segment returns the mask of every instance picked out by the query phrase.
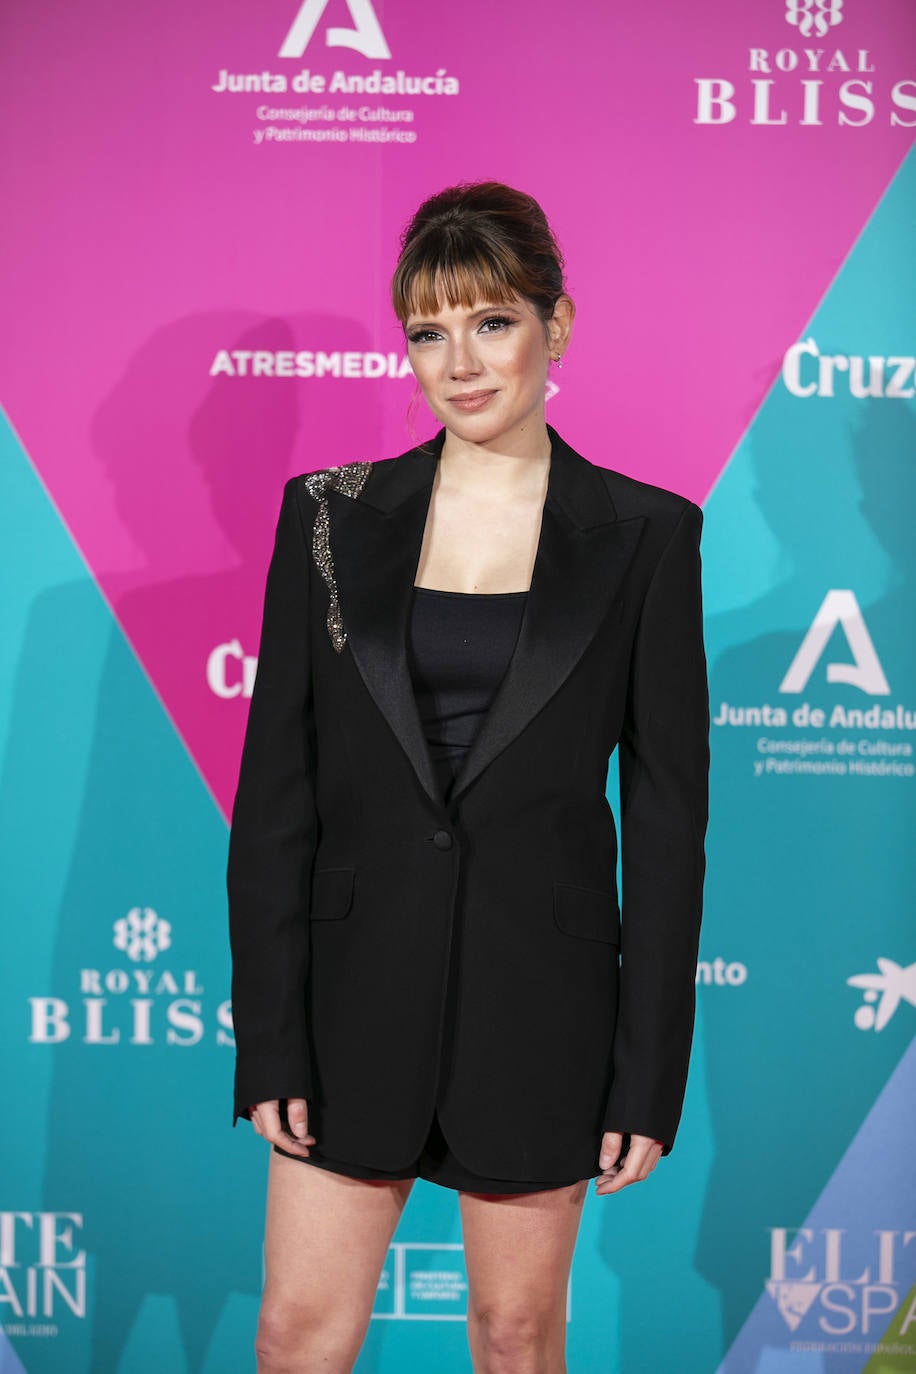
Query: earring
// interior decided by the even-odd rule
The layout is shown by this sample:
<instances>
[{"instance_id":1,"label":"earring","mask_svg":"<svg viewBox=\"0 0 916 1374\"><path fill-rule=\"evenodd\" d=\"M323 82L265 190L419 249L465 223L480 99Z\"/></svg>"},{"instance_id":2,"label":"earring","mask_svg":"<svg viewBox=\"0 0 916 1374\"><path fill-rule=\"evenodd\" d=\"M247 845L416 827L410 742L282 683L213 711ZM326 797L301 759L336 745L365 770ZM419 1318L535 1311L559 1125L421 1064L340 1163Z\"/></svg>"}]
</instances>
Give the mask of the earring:
<instances>
[{"instance_id":1,"label":"earring","mask_svg":"<svg viewBox=\"0 0 916 1374\"><path fill-rule=\"evenodd\" d=\"M562 359L561 355L554 355L553 361L557 364L558 368L562 368Z\"/></svg>"}]
</instances>

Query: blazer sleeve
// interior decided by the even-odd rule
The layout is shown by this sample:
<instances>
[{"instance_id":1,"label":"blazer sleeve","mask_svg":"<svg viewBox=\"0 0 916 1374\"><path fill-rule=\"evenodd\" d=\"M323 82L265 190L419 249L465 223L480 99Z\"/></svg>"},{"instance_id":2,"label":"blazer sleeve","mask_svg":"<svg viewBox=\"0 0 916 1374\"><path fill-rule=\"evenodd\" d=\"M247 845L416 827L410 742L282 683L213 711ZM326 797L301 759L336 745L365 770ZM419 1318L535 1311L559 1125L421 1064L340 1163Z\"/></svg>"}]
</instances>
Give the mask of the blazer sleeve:
<instances>
[{"instance_id":1,"label":"blazer sleeve","mask_svg":"<svg viewBox=\"0 0 916 1374\"><path fill-rule=\"evenodd\" d=\"M294 477L285 486L266 583L258 662L231 819L227 872L232 978L231 994L236 1051L233 1127L240 1116L250 1119L249 1106L265 1100L312 1096L312 1082L305 1019L305 988L309 954L308 893L317 832L312 756L309 627L310 560Z\"/></svg>"},{"instance_id":2,"label":"blazer sleeve","mask_svg":"<svg viewBox=\"0 0 916 1374\"><path fill-rule=\"evenodd\" d=\"M703 515L700 506L687 502L651 577L636 631L624 723L619 744L622 893L622 931L618 1016L614 1045L613 1080L603 1130L646 1135L664 1142L664 1155L671 1151L682 1109L695 1017L695 984L705 869L705 837L708 817L709 697L703 630L700 543Z\"/></svg>"}]
</instances>

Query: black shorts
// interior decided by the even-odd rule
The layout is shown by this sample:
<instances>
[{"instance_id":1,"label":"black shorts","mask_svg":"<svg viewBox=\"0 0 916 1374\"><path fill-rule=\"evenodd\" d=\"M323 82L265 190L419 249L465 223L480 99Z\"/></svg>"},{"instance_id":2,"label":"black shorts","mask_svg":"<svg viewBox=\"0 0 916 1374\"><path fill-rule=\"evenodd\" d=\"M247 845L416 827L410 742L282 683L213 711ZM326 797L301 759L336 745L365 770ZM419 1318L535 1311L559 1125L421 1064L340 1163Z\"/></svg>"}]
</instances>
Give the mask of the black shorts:
<instances>
[{"instance_id":1,"label":"black shorts","mask_svg":"<svg viewBox=\"0 0 916 1374\"><path fill-rule=\"evenodd\" d=\"M405 1171L388 1171L371 1167L335 1161L323 1155L318 1145L311 1146L309 1158L292 1154L275 1145L272 1149L287 1157L350 1177L365 1180L395 1181L411 1178L421 1178L444 1187L463 1191L490 1194L504 1194L534 1192L569 1186L579 1180L571 1179L567 1183L518 1181L483 1177L466 1168L452 1153L443 1133L437 1113L435 1114L422 1151L417 1161ZM601 1171L596 1168L595 1175Z\"/></svg>"}]
</instances>

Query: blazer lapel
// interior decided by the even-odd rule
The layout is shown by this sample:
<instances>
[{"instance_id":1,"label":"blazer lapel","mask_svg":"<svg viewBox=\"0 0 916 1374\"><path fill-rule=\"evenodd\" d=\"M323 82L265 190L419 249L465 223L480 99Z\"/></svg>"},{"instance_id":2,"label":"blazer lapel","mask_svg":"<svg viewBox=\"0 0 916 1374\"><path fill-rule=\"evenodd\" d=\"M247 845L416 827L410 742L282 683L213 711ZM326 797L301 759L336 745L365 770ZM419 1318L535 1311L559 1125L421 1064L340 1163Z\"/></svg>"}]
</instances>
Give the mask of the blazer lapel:
<instances>
[{"instance_id":1,"label":"blazer lapel","mask_svg":"<svg viewBox=\"0 0 916 1374\"><path fill-rule=\"evenodd\" d=\"M438 804L443 804L429 750L424 737L409 670L407 655L408 616L435 474L445 435L444 429L434 439L373 470L359 498L353 499L333 490L328 493L330 540L342 617L352 655L367 688L407 754L425 790Z\"/></svg>"},{"instance_id":2,"label":"blazer lapel","mask_svg":"<svg viewBox=\"0 0 916 1374\"><path fill-rule=\"evenodd\" d=\"M531 585L512 659L453 786L452 798L465 791L542 709L571 673L618 597L644 525L644 516L620 520L599 469L574 452L549 425L553 445L548 485Z\"/></svg>"},{"instance_id":3,"label":"blazer lapel","mask_svg":"<svg viewBox=\"0 0 916 1374\"><path fill-rule=\"evenodd\" d=\"M573 451L549 425L552 448L548 485L531 584L513 657L452 789L452 799L461 794L518 735L559 688L576 665L618 596L645 521L642 517L620 521L598 468ZM408 614L436 470L445 438L444 428L429 442L374 470L357 499L329 490L330 539L343 621L352 653L364 683L407 754L426 792L440 805L444 804L420 722L407 659Z\"/></svg>"}]
</instances>

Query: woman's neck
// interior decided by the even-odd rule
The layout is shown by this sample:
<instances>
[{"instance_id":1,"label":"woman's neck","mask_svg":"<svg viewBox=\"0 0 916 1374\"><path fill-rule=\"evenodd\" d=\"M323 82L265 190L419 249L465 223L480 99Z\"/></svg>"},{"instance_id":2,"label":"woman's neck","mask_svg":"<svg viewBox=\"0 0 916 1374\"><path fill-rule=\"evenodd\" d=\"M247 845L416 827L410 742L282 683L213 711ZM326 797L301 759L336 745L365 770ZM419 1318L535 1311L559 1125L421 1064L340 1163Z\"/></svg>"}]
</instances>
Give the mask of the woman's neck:
<instances>
[{"instance_id":1,"label":"woman's neck","mask_svg":"<svg viewBox=\"0 0 916 1374\"><path fill-rule=\"evenodd\" d=\"M545 424L538 433L533 428L518 438L506 442L508 435L490 445L468 443L447 431L439 463L438 480L441 487L460 487L463 491L485 490L492 496L500 492L509 497L542 488L550 463L552 447L547 428Z\"/></svg>"}]
</instances>

